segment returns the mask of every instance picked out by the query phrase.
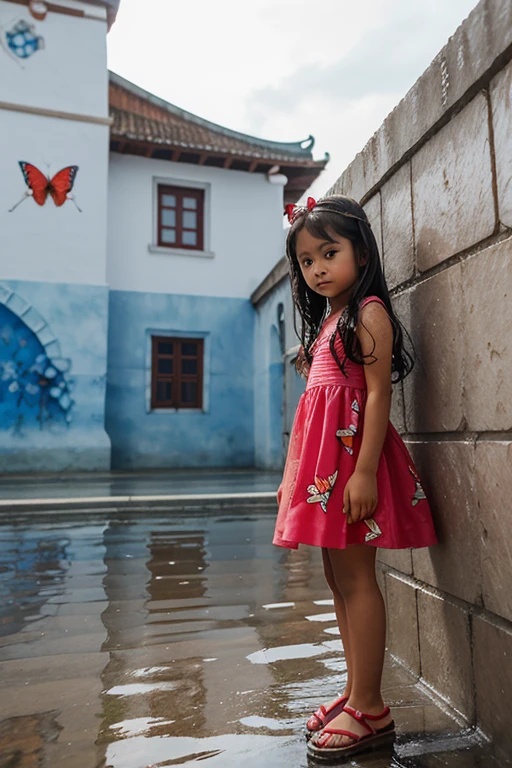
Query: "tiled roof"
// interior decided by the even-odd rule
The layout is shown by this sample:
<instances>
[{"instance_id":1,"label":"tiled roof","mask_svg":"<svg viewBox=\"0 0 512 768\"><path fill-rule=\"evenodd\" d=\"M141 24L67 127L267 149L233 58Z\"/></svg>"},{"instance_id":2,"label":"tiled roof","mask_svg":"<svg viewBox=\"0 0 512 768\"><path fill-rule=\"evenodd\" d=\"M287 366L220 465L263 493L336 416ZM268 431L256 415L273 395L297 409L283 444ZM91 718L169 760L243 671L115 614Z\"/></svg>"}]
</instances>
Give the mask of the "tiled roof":
<instances>
[{"instance_id":1,"label":"tiled roof","mask_svg":"<svg viewBox=\"0 0 512 768\"><path fill-rule=\"evenodd\" d=\"M161 146L171 147L185 151L197 151L253 160L278 162L298 166L323 169L329 157L317 162L312 157L313 136L302 142L290 143L268 141L231 130L196 116L150 94L111 72L110 77L110 114L113 119L111 137Z\"/></svg>"},{"instance_id":2,"label":"tiled roof","mask_svg":"<svg viewBox=\"0 0 512 768\"><path fill-rule=\"evenodd\" d=\"M203 127L192 124L182 119L177 119L170 116L164 120L138 114L111 106L110 115L113 120L111 128L111 136L159 145L165 145L189 151L191 150L210 153L226 154L251 159L279 161L315 167L319 164L305 153L296 153L281 149L274 145L266 146L252 141L233 138Z\"/></svg>"}]
</instances>

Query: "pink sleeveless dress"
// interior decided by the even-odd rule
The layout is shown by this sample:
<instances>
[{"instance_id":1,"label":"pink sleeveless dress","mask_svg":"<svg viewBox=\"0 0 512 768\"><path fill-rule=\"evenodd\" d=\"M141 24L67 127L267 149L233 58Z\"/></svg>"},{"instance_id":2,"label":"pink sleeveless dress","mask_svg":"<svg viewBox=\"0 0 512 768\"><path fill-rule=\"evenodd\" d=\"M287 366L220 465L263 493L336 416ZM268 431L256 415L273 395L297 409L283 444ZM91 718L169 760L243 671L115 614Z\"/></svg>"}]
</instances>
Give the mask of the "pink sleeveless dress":
<instances>
[{"instance_id":1,"label":"pink sleeveless dress","mask_svg":"<svg viewBox=\"0 0 512 768\"><path fill-rule=\"evenodd\" d=\"M348 525L343 509L344 488L355 468L362 440L367 390L363 364L357 364L346 358L345 365L346 377L339 368L330 351L329 342L339 316L338 311L327 318L312 349L313 358L308 377L306 390L300 398L294 420L282 482L278 491L279 506L273 542L277 546L296 549L299 543L323 547L343 549L352 544L363 543L383 548L414 548L430 546L437 542L429 503L408 450L393 424L389 423L377 471L378 505L372 517ZM385 304L378 296L368 296L361 302L360 309L371 300ZM336 348L340 360L344 358L342 340L337 337Z\"/></svg>"}]
</instances>

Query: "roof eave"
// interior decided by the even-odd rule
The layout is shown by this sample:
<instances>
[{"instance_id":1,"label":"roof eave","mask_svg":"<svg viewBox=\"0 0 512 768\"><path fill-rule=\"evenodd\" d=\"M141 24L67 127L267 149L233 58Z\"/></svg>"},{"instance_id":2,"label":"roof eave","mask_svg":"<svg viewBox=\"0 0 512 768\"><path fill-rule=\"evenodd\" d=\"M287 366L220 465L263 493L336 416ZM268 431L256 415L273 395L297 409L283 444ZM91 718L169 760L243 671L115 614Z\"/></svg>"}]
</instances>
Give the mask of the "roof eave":
<instances>
[{"instance_id":1,"label":"roof eave","mask_svg":"<svg viewBox=\"0 0 512 768\"><path fill-rule=\"evenodd\" d=\"M228 137L248 142L266 149L295 155L313 160L312 152L314 145L314 138L311 134L307 139L297 142L276 142L263 139L227 128L182 109L139 87L116 73L109 71L110 82L140 98L151 103L175 116Z\"/></svg>"},{"instance_id":2,"label":"roof eave","mask_svg":"<svg viewBox=\"0 0 512 768\"><path fill-rule=\"evenodd\" d=\"M317 161L312 160L306 161L295 158L256 157L235 152L209 151L200 147L189 145L185 146L163 141L159 142L150 142L125 135L111 134L110 151L119 154L131 154L148 159L157 159L197 165L204 165L208 158L214 158L225 161L222 166L205 166L215 167L226 170L237 170L243 172L254 173L258 167L264 166L260 172L267 172L273 165L279 165L281 173L288 176L289 180L284 189L284 198L285 204L290 202L295 203L318 177L325 168L328 161L328 154L323 160ZM170 156L154 158L154 152L166 150ZM232 168L232 163L245 164L247 167ZM196 162L190 160L190 155L197 155ZM180 159L182 155L187 155L187 160Z\"/></svg>"},{"instance_id":3,"label":"roof eave","mask_svg":"<svg viewBox=\"0 0 512 768\"><path fill-rule=\"evenodd\" d=\"M111 138L120 142L140 144L158 150L164 148L181 152L205 154L214 157L233 157L250 161L257 160L260 164L279 165L282 173L286 167L318 168L323 170L330 158L327 152L322 160L318 160L296 157L289 155L265 154L258 152L242 152L234 150L225 150L220 148L190 143L168 141L164 139L158 140L151 140L146 137L125 133L115 133L111 128Z\"/></svg>"}]
</instances>

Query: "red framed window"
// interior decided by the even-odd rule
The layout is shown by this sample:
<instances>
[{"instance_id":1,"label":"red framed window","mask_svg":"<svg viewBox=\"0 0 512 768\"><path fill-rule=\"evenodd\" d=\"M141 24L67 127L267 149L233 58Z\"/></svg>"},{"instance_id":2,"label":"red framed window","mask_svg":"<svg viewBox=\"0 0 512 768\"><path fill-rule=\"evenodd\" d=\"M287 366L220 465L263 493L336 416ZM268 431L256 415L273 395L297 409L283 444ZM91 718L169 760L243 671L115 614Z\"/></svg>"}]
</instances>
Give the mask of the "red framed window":
<instances>
[{"instance_id":1,"label":"red framed window","mask_svg":"<svg viewBox=\"0 0 512 768\"><path fill-rule=\"evenodd\" d=\"M162 247L197 250L204 250L204 190L171 186L158 185L158 245Z\"/></svg>"},{"instance_id":2,"label":"red framed window","mask_svg":"<svg viewBox=\"0 0 512 768\"><path fill-rule=\"evenodd\" d=\"M202 339L167 337L154 337L152 339L152 392L151 405L153 409L162 408L202 408L203 374L203 361L204 343Z\"/></svg>"}]
</instances>

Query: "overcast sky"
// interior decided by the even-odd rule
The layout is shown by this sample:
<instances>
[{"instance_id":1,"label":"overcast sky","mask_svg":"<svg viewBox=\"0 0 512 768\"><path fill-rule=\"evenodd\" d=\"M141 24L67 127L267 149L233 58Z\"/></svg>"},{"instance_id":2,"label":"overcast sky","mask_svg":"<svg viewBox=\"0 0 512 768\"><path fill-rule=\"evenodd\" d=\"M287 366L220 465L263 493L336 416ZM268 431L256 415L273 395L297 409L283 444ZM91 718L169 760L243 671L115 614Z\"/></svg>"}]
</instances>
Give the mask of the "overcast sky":
<instances>
[{"instance_id":1,"label":"overcast sky","mask_svg":"<svg viewBox=\"0 0 512 768\"><path fill-rule=\"evenodd\" d=\"M266 0L194 0L143 0L122 0L118 18L108 38L109 68L145 89L186 110L230 128L276 141L297 141L315 135L314 157L320 159L327 150L332 160L311 191L316 196L323 195L425 69L476 4L476 0Z\"/></svg>"}]
</instances>

